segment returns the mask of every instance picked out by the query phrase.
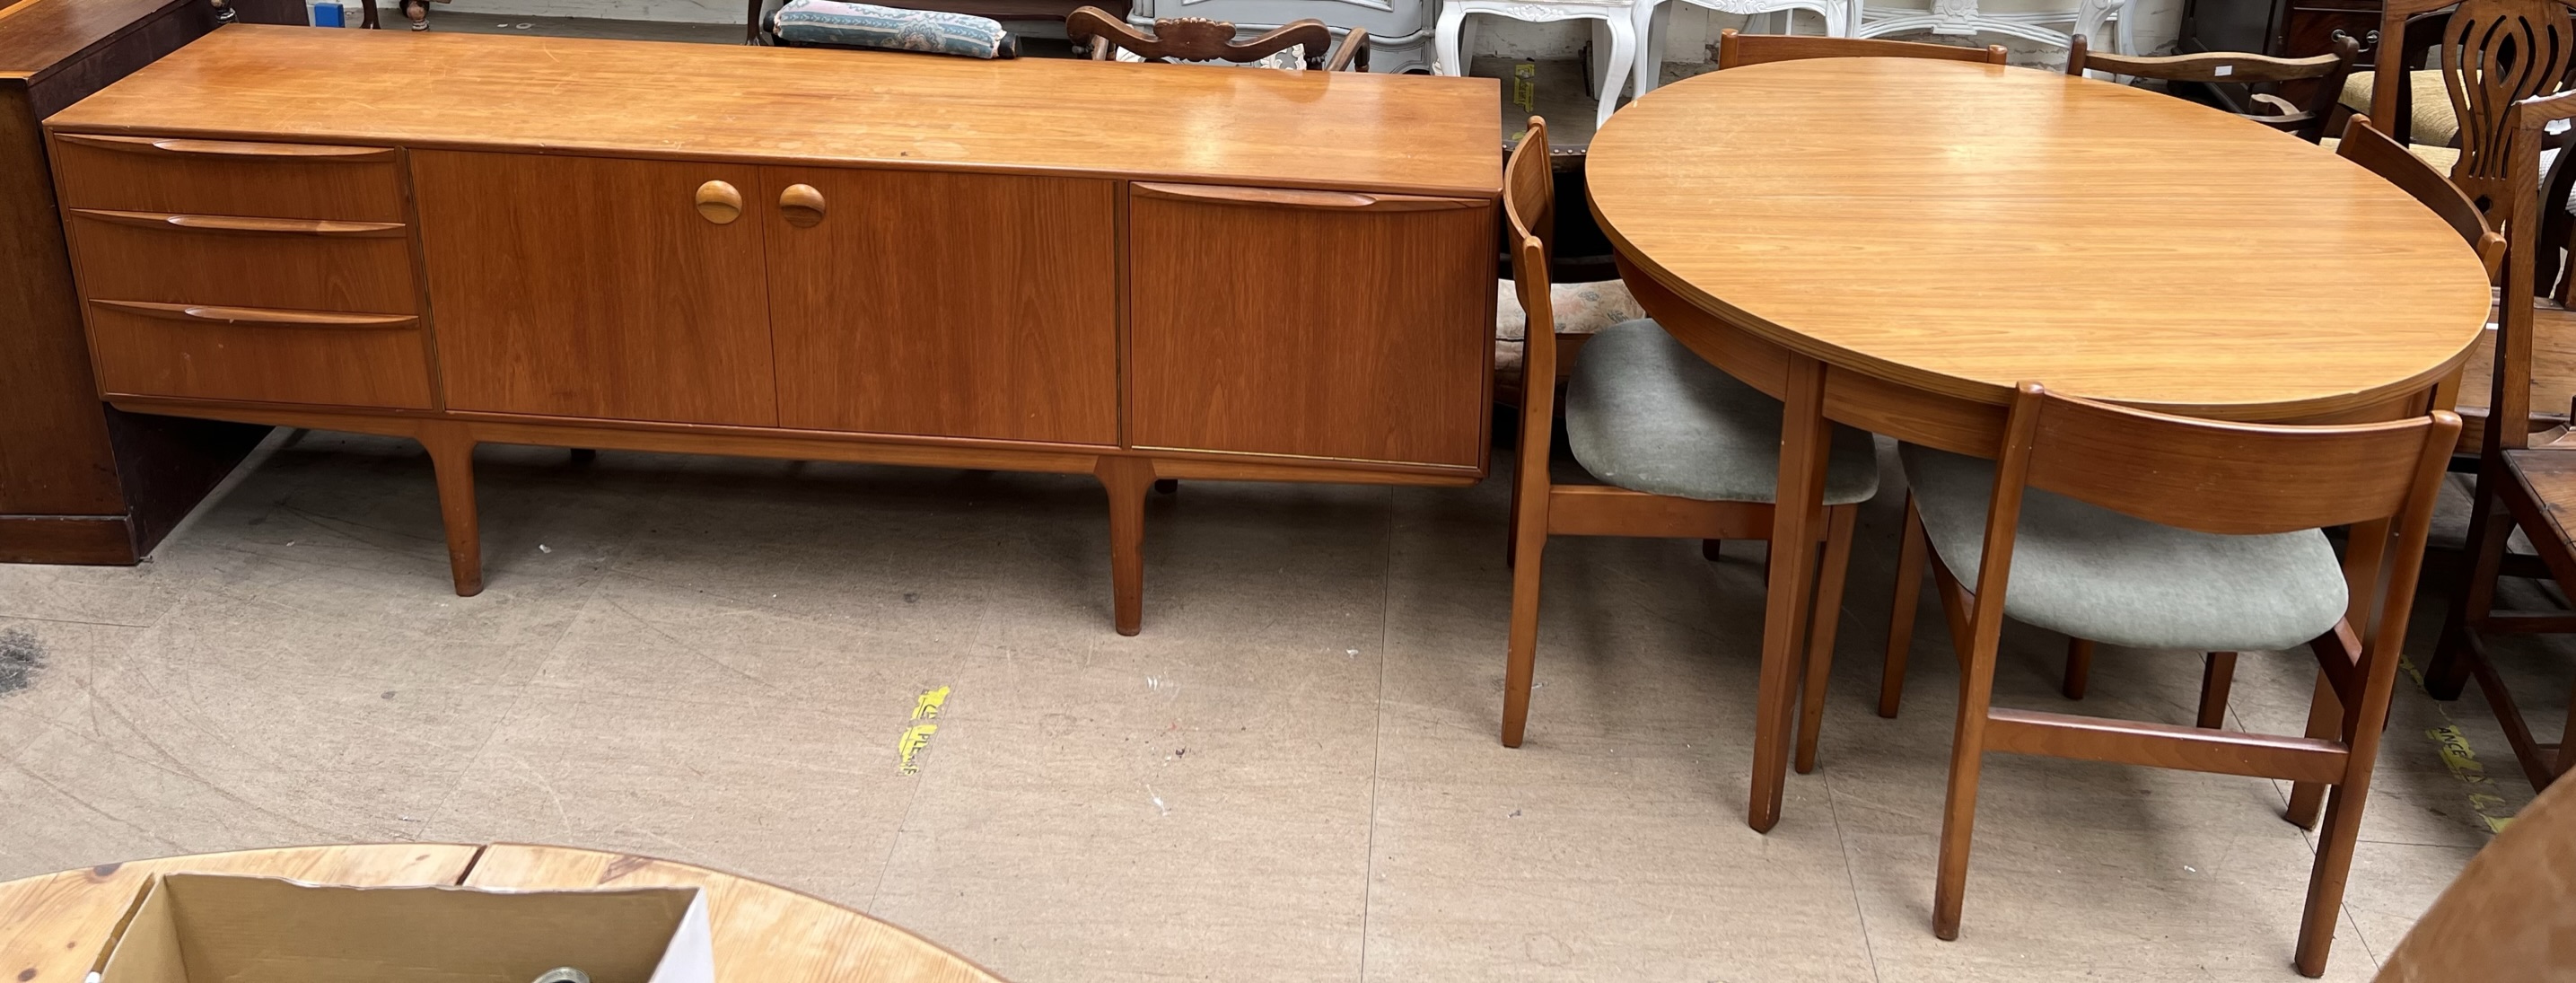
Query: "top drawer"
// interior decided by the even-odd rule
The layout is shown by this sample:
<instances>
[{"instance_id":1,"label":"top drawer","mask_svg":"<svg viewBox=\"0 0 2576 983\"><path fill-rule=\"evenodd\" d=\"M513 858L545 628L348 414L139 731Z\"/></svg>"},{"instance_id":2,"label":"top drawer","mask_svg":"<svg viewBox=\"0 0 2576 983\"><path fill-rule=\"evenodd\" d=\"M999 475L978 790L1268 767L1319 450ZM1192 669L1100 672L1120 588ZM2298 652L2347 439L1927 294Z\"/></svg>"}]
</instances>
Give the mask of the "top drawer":
<instances>
[{"instance_id":1,"label":"top drawer","mask_svg":"<svg viewBox=\"0 0 2576 983\"><path fill-rule=\"evenodd\" d=\"M57 133L53 139L54 161L62 205L72 207L263 217L397 222L405 220L397 153L394 148L272 143Z\"/></svg>"}]
</instances>

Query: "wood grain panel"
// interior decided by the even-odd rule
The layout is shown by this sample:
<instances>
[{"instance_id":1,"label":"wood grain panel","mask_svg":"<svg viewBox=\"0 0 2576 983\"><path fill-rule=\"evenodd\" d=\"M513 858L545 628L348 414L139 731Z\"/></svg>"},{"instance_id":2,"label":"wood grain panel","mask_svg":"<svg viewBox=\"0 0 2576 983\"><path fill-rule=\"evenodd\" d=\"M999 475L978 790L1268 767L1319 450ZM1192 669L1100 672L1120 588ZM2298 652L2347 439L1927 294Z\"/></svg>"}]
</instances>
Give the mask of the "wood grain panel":
<instances>
[{"instance_id":1,"label":"wood grain panel","mask_svg":"<svg viewBox=\"0 0 2576 983\"><path fill-rule=\"evenodd\" d=\"M1499 187L1493 79L1316 72L1247 72L1240 69L1029 58L996 61L929 58L905 53L402 32L304 31L235 24L51 119L57 131L201 135L460 149L540 145L559 153L985 169L1484 196Z\"/></svg>"},{"instance_id":2,"label":"wood grain panel","mask_svg":"<svg viewBox=\"0 0 2576 983\"><path fill-rule=\"evenodd\" d=\"M721 180L743 189L760 186L758 168L744 165L430 151L412 154L420 231L447 403L450 408L550 415L770 426L777 423L763 255L763 221L710 222L695 209L695 192L704 181Z\"/></svg>"},{"instance_id":3,"label":"wood grain panel","mask_svg":"<svg viewBox=\"0 0 2576 983\"><path fill-rule=\"evenodd\" d=\"M88 321L100 386L106 395L135 395L394 408L429 408L432 390L424 345L414 317L400 316L336 323L318 318L359 319L365 315L322 315L311 312L192 308L184 306L92 301Z\"/></svg>"},{"instance_id":4,"label":"wood grain panel","mask_svg":"<svg viewBox=\"0 0 2576 983\"><path fill-rule=\"evenodd\" d=\"M1109 181L847 169L764 168L757 209L767 222L769 303L775 334L779 424L787 427L1112 445L1118 441L1115 185ZM799 228L776 203L796 184L817 190L827 206L821 221Z\"/></svg>"},{"instance_id":5,"label":"wood grain panel","mask_svg":"<svg viewBox=\"0 0 2576 983\"><path fill-rule=\"evenodd\" d=\"M52 516L0 515L0 563L27 563L117 565L136 563L139 554L132 521L123 515L82 516L78 515Z\"/></svg>"},{"instance_id":6,"label":"wood grain panel","mask_svg":"<svg viewBox=\"0 0 2576 983\"><path fill-rule=\"evenodd\" d=\"M407 314L419 306L406 227L384 222L392 234L337 236L300 232L224 231L132 219L157 214L66 209L76 267L84 294L93 298Z\"/></svg>"},{"instance_id":7,"label":"wood grain panel","mask_svg":"<svg viewBox=\"0 0 2576 983\"><path fill-rule=\"evenodd\" d=\"M314 156L292 144L220 144L161 137L55 136L52 146L62 202L67 207L287 218L383 221L405 220L397 152L389 148L347 148L364 154Z\"/></svg>"},{"instance_id":8,"label":"wood grain panel","mask_svg":"<svg viewBox=\"0 0 2576 983\"><path fill-rule=\"evenodd\" d=\"M999 979L963 958L891 925L797 892L698 867L645 857L558 847L497 844L488 847L464 883L478 887L520 889L585 889L599 887L695 886L707 890L717 976L728 981L768 980L911 983L1000 983Z\"/></svg>"},{"instance_id":9,"label":"wood grain panel","mask_svg":"<svg viewBox=\"0 0 2576 983\"><path fill-rule=\"evenodd\" d=\"M1130 201L1131 369L1130 435L1133 446L1483 467L1492 312L1490 237L1495 219L1489 202L1461 200L1456 208L1378 210L1364 204L1326 205L1285 204L1250 194L1237 201L1139 193Z\"/></svg>"},{"instance_id":10,"label":"wood grain panel","mask_svg":"<svg viewBox=\"0 0 2576 983\"><path fill-rule=\"evenodd\" d=\"M74 282L37 127L25 89L0 84L0 327L0 415L0 514L47 515L121 515L125 509L106 423L101 415L84 340Z\"/></svg>"}]
</instances>

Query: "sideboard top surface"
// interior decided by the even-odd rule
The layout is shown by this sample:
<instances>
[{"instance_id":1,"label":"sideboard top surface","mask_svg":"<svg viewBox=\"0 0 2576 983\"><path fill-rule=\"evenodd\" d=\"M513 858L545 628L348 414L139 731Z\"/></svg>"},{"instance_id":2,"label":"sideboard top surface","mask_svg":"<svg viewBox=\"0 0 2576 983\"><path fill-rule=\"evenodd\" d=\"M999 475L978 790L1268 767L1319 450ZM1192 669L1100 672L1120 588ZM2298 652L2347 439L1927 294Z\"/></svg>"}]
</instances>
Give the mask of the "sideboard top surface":
<instances>
[{"instance_id":1,"label":"sideboard top surface","mask_svg":"<svg viewBox=\"0 0 2576 983\"><path fill-rule=\"evenodd\" d=\"M238 24L226 26L49 118L48 126L63 131L639 156L918 166L1175 178L1211 182L1494 196L1500 184L1492 79L1029 59L991 61L879 52L388 31L340 31Z\"/></svg>"},{"instance_id":2,"label":"sideboard top surface","mask_svg":"<svg viewBox=\"0 0 2576 983\"><path fill-rule=\"evenodd\" d=\"M126 31L155 11L175 5L178 0L0 0L0 79L26 79L44 73L99 42Z\"/></svg>"}]
</instances>

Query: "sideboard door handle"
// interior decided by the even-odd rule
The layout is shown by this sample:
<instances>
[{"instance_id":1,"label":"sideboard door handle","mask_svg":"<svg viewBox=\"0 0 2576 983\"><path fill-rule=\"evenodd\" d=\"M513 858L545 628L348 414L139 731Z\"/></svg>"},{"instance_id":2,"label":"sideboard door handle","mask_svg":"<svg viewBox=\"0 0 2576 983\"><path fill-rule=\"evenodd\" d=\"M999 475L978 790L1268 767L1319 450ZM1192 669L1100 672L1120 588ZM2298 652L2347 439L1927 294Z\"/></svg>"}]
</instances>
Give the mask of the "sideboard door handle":
<instances>
[{"instance_id":1,"label":"sideboard door handle","mask_svg":"<svg viewBox=\"0 0 2576 983\"><path fill-rule=\"evenodd\" d=\"M792 225L799 227L811 227L822 221L827 213L827 205L823 194L816 188L808 184L798 183L789 185L780 195L779 206L786 220Z\"/></svg>"},{"instance_id":2,"label":"sideboard door handle","mask_svg":"<svg viewBox=\"0 0 2576 983\"><path fill-rule=\"evenodd\" d=\"M729 224L739 218L742 210L742 198L738 190L728 182L717 180L710 180L699 186L695 193L695 208L707 221L719 225Z\"/></svg>"},{"instance_id":3,"label":"sideboard door handle","mask_svg":"<svg viewBox=\"0 0 2576 983\"><path fill-rule=\"evenodd\" d=\"M1380 212L1438 211L1480 207L1488 202L1466 199L1316 190L1145 182L1132 182L1130 194L1143 197L1247 205Z\"/></svg>"},{"instance_id":4,"label":"sideboard door handle","mask_svg":"<svg viewBox=\"0 0 2576 983\"><path fill-rule=\"evenodd\" d=\"M188 214L81 208L70 208L65 211L83 218L116 224L152 228L174 228L199 231L319 236L337 238L390 238L404 236L406 227L402 223L298 219Z\"/></svg>"},{"instance_id":5,"label":"sideboard door handle","mask_svg":"<svg viewBox=\"0 0 2576 983\"><path fill-rule=\"evenodd\" d=\"M146 317L205 323L270 327L366 329L408 328L418 324L418 316L273 309L245 307L105 300L93 299L91 304Z\"/></svg>"},{"instance_id":6,"label":"sideboard door handle","mask_svg":"<svg viewBox=\"0 0 2576 983\"><path fill-rule=\"evenodd\" d=\"M348 162L386 160L395 157L395 148L308 144L266 143L239 141L114 136L65 133L56 136L64 142L129 153L202 157L208 156L325 162Z\"/></svg>"}]
</instances>

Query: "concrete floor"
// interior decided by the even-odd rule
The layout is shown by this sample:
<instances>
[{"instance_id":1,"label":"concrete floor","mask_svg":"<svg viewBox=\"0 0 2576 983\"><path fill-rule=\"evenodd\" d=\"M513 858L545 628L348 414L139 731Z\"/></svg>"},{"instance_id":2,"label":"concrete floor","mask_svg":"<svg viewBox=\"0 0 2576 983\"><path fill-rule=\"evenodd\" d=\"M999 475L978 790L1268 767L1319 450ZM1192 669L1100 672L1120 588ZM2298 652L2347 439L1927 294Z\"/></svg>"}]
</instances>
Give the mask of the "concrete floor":
<instances>
[{"instance_id":1,"label":"concrete floor","mask_svg":"<svg viewBox=\"0 0 2576 983\"><path fill-rule=\"evenodd\" d=\"M1873 715L1898 496L1884 493L1863 522L1818 774L1791 778L1783 821L1766 837L1743 826L1762 577L1755 547L1709 564L1690 542L1558 539L1548 551L1545 625L1528 746L1496 744L1506 606L1503 476L1460 490L1193 483L1149 505L1145 634L1123 639L1109 629L1104 501L1091 479L610 453L578 466L559 450L487 446L479 458L490 589L472 600L451 596L425 455L398 441L283 432L226 493L136 569L0 566L0 879L148 855L337 840L543 841L640 852L712 865L811 891L925 934L1016 980L2291 980L2289 957L2312 853L2275 782L2034 759L1990 758L1963 938L1937 942L1927 919L1955 678L1934 603L1924 603L1908 704L1896 721ZM2385 750L2329 978L2363 980L2468 856L2529 796L2481 703L2435 704L2407 685ZM2188 722L2199 666L2188 654L2104 651L2089 709ZM2304 656L2247 657L2233 707L2242 724L2296 733L2313 671ZM2057 637L2008 632L2002 703L2055 709ZM2509 655L2526 701L2561 708L2571 663L2563 650ZM902 774L896 748L920 693L951 691L916 774ZM2479 757L2447 766L2432 732L2449 726Z\"/></svg>"}]
</instances>

